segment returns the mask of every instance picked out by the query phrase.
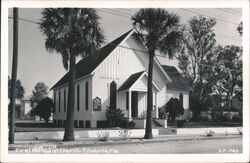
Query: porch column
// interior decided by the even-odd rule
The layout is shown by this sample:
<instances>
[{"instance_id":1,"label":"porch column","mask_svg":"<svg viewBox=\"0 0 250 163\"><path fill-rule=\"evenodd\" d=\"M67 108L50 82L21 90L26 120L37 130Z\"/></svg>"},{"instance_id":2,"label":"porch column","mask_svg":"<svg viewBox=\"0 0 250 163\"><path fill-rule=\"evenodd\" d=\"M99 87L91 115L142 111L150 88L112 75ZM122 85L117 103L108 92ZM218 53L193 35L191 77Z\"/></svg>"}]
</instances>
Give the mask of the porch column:
<instances>
[{"instance_id":1,"label":"porch column","mask_svg":"<svg viewBox=\"0 0 250 163\"><path fill-rule=\"evenodd\" d=\"M131 90L128 90L128 116L129 120L133 119L131 117Z\"/></svg>"},{"instance_id":2,"label":"porch column","mask_svg":"<svg viewBox=\"0 0 250 163\"><path fill-rule=\"evenodd\" d=\"M156 118L158 118L158 111L157 98L157 93L155 91L155 104L156 114Z\"/></svg>"}]
</instances>

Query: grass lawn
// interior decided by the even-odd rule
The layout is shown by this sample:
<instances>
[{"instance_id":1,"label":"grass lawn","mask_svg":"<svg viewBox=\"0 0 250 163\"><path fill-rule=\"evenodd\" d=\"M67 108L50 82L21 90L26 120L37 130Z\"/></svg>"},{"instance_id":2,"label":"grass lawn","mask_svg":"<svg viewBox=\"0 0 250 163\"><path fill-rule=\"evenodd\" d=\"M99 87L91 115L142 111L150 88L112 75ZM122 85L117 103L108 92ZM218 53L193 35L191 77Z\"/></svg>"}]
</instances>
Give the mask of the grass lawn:
<instances>
[{"instance_id":1,"label":"grass lawn","mask_svg":"<svg viewBox=\"0 0 250 163\"><path fill-rule=\"evenodd\" d=\"M47 125L44 121L17 121L15 131L18 132L32 132L51 131L64 131L64 126L60 126L56 125L51 122L50 121ZM221 127L242 127L242 123L230 122L188 122L184 124L183 128L200 128ZM169 131L171 132L172 129L177 128L176 124L172 125L169 122L168 127ZM76 131L83 130L96 130L96 128L75 128ZM98 130L103 130L103 128L98 128ZM114 129L120 129L118 128L111 128Z\"/></svg>"},{"instance_id":2,"label":"grass lawn","mask_svg":"<svg viewBox=\"0 0 250 163\"><path fill-rule=\"evenodd\" d=\"M242 123L238 122L188 122L184 123L183 129L184 128L200 128L207 127L205 128L220 127L242 127ZM172 125L170 124L172 123L168 123L169 128L170 127L177 128L177 125L176 124Z\"/></svg>"}]
</instances>

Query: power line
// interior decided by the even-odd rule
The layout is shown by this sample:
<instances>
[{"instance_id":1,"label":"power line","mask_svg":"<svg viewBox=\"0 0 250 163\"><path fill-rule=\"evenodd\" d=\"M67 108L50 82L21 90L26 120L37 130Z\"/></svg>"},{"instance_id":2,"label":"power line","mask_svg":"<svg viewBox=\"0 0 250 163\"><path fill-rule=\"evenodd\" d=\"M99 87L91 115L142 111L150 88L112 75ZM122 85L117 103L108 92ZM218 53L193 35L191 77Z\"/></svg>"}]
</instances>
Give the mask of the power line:
<instances>
[{"instance_id":1,"label":"power line","mask_svg":"<svg viewBox=\"0 0 250 163\"><path fill-rule=\"evenodd\" d=\"M232 14L235 16L243 16L241 14L233 12L232 10L221 8L218 9L221 10L224 12Z\"/></svg>"},{"instance_id":2,"label":"power line","mask_svg":"<svg viewBox=\"0 0 250 163\"><path fill-rule=\"evenodd\" d=\"M113 12L111 9L101 10L103 9L96 9L101 11L103 12L110 13L108 14L113 14L115 15L124 17L129 18L131 17L131 15L129 16L122 14L116 13L120 11L115 10ZM227 39L229 39L237 41L241 41L242 40L232 38L232 36L236 36L235 35L228 33L224 33L219 31L215 31L217 34L222 35L229 35L230 38ZM34 21L22 18L19 18L19 20L35 24L38 24L39 26L39 23ZM225 38L226 37L218 36L217 37ZM14 18L12 17L8 17L12 19ZM106 11L107 10L109 11Z\"/></svg>"},{"instance_id":3,"label":"power line","mask_svg":"<svg viewBox=\"0 0 250 163\"><path fill-rule=\"evenodd\" d=\"M234 34L230 33L226 34L228 33L224 33L220 31L216 31L218 34L223 35L231 35L231 38L232 36L236 37ZM113 11L113 13L110 13L115 15L118 13L119 13L119 11L112 9ZM237 40L236 38L236 41L240 41L242 40ZM120 16L125 16L123 15L117 15ZM221 36L216 36L219 37ZM232 38L230 39L233 40ZM131 15L130 16L131 18ZM127 17L127 16L126 15L126 17Z\"/></svg>"},{"instance_id":4,"label":"power line","mask_svg":"<svg viewBox=\"0 0 250 163\"><path fill-rule=\"evenodd\" d=\"M228 34L224 33L217 31L214 32L220 35L226 35L224 36L217 36L217 37L225 39L229 39L235 41L241 41L241 40L233 38L234 37L229 35L231 34ZM30 20L22 18L18 18L19 20L31 23L38 25L39 25L39 22L37 22ZM116 14L114 13L108 12L111 14ZM13 19L13 17L8 17L11 19ZM117 15L120 16L125 16L123 15ZM105 10L104 12L106 12Z\"/></svg>"},{"instance_id":5,"label":"power line","mask_svg":"<svg viewBox=\"0 0 250 163\"><path fill-rule=\"evenodd\" d=\"M237 39L236 36L229 35L224 33L218 32L215 31L215 34L218 34L222 36L216 36L222 38L226 38L232 40L240 42L243 41L241 39Z\"/></svg>"},{"instance_id":6,"label":"power line","mask_svg":"<svg viewBox=\"0 0 250 163\"><path fill-rule=\"evenodd\" d=\"M118 14L111 11L113 10L109 10L107 9L105 10L101 9L97 9L97 10L111 14L123 17L130 18L129 16L121 14Z\"/></svg>"},{"instance_id":7,"label":"power line","mask_svg":"<svg viewBox=\"0 0 250 163\"><path fill-rule=\"evenodd\" d=\"M114 44L113 44L110 42L106 42L104 43L109 44L117 46L123 48L128 49L139 52L143 53L148 54L148 52L132 48L120 45ZM17 18L20 20L31 23L38 25L40 24L40 23L26 19L21 18ZM200 66L209 67L216 68L214 67L220 68L222 67L209 65L203 64L199 64ZM178 58L178 61L182 62L186 61L184 62L189 62L185 60L179 60ZM230 71L242 71L240 70L230 69ZM161 55L155 55L157 56L164 57ZM10 17L8 18L12 18L14 17Z\"/></svg>"},{"instance_id":8,"label":"power line","mask_svg":"<svg viewBox=\"0 0 250 163\"><path fill-rule=\"evenodd\" d=\"M130 13L126 12L124 12L129 10L125 10L125 11L123 9L119 8L115 9L115 8L110 9L112 8L108 9L111 10L122 13L122 14L129 15L131 18L131 11Z\"/></svg>"},{"instance_id":9,"label":"power line","mask_svg":"<svg viewBox=\"0 0 250 163\"><path fill-rule=\"evenodd\" d=\"M121 45L114 44L109 42L105 42L105 43L117 46L118 47L119 47L127 49L134 51L140 52L141 53L148 54L148 52L146 51L144 51L128 47ZM223 67L219 66L204 64L197 64L204 67L216 68L220 68L220 69ZM190 61L186 60L182 60L175 57L176 58L172 58L175 60L180 62L184 62L188 63ZM229 70L229 71L242 72L242 70L237 70L235 69L225 68ZM158 56L166 58L166 57L162 55L156 54L156 56Z\"/></svg>"},{"instance_id":10,"label":"power line","mask_svg":"<svg viewBox=\"0 0 250 163\"><path fill-rule=\"evenodd\" d=\"M226 9L232 11L239 14L243 14L242 13L233 9Z\"/></svg>"},{"instance_id":11,"label":"power line","mask_svg":"<svg viewBox=\"0 0 250 163\"><path fill-rule=\"evenodd\" d=\"M207 16L211 18L212 18L212 17L203 13L197 12L199 11L194 11L187 9L182 8L181 10L187 11L188 12L202 15ZM238 26L238 24L236 24L236 23L225 20L218 18L215 19L218 20L219 20L226 23L232 24Z\"/></svg>"},{"instance_id":12,"label":"power line","mask_svg":"<svg viewBox=\"0 0 250 163\"><path fill-rule=\"evenodd\" d=\"M30 20L18 17L20 18L17 19L25 22L27 22L35 24L40 25L40 24L41 23ZM13 19L13 17L8 17L9 19Z\"/></svg>"}]
</instances>

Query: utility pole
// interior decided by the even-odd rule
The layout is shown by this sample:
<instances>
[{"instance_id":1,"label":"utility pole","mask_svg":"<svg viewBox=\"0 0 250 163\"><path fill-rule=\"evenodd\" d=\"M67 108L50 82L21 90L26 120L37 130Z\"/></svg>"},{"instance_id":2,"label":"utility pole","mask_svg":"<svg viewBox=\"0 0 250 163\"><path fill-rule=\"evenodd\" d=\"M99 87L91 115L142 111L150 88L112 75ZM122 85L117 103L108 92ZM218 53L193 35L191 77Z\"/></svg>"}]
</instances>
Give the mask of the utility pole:
<instances>
[{"instance_id":1,"label":"utility pole","mask_svg":"<svg viewBox=\"0 0 250 163\"><path fill-rule=\"evenodd\" d=\"M15 119L16 97L16 82L17 74L18 56L18 8L13 8L13 18L14 16L13 23L13 54L12 69L11 84L10 107L10 115L9 136L9 144L14 144L15 128Z\"/></svg>"}]
</instances>

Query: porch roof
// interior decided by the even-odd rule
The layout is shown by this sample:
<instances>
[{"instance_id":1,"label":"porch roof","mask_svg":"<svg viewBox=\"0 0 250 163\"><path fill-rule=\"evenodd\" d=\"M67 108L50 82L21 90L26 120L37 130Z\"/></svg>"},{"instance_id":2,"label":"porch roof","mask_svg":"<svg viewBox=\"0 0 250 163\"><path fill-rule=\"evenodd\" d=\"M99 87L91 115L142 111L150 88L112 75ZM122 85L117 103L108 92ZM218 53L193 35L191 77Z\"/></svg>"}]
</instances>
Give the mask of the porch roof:
<instances>
[{"instance_id":1,"label":"porch roof","mask_svg":"<svg viewBox=\"0 0 250 163\"><path fill-rule=\"evenodd\" d=\"M142 72L138 72L134 74L133 74L122 84L118 90L119 91L121 91L129 89L140 77L143 73L145 71L140 71Z\"/></svg>"},{"instance_id":2,"label":"porch roof","mask_svg":"<svg viewBox=\"0 0 250 163\"><path fill-rule=\"evenodd\" d=\"M143 71L141 71L133 74L129 76L127 80L119 87L118 91L122 91L130 89L136 82L137 81L143 77L145 74L147 77L147 74L145 70ZM153 86L157 89L155 90L159 90L159 89L153 81Z\"/></svg>"}]
</instances>

